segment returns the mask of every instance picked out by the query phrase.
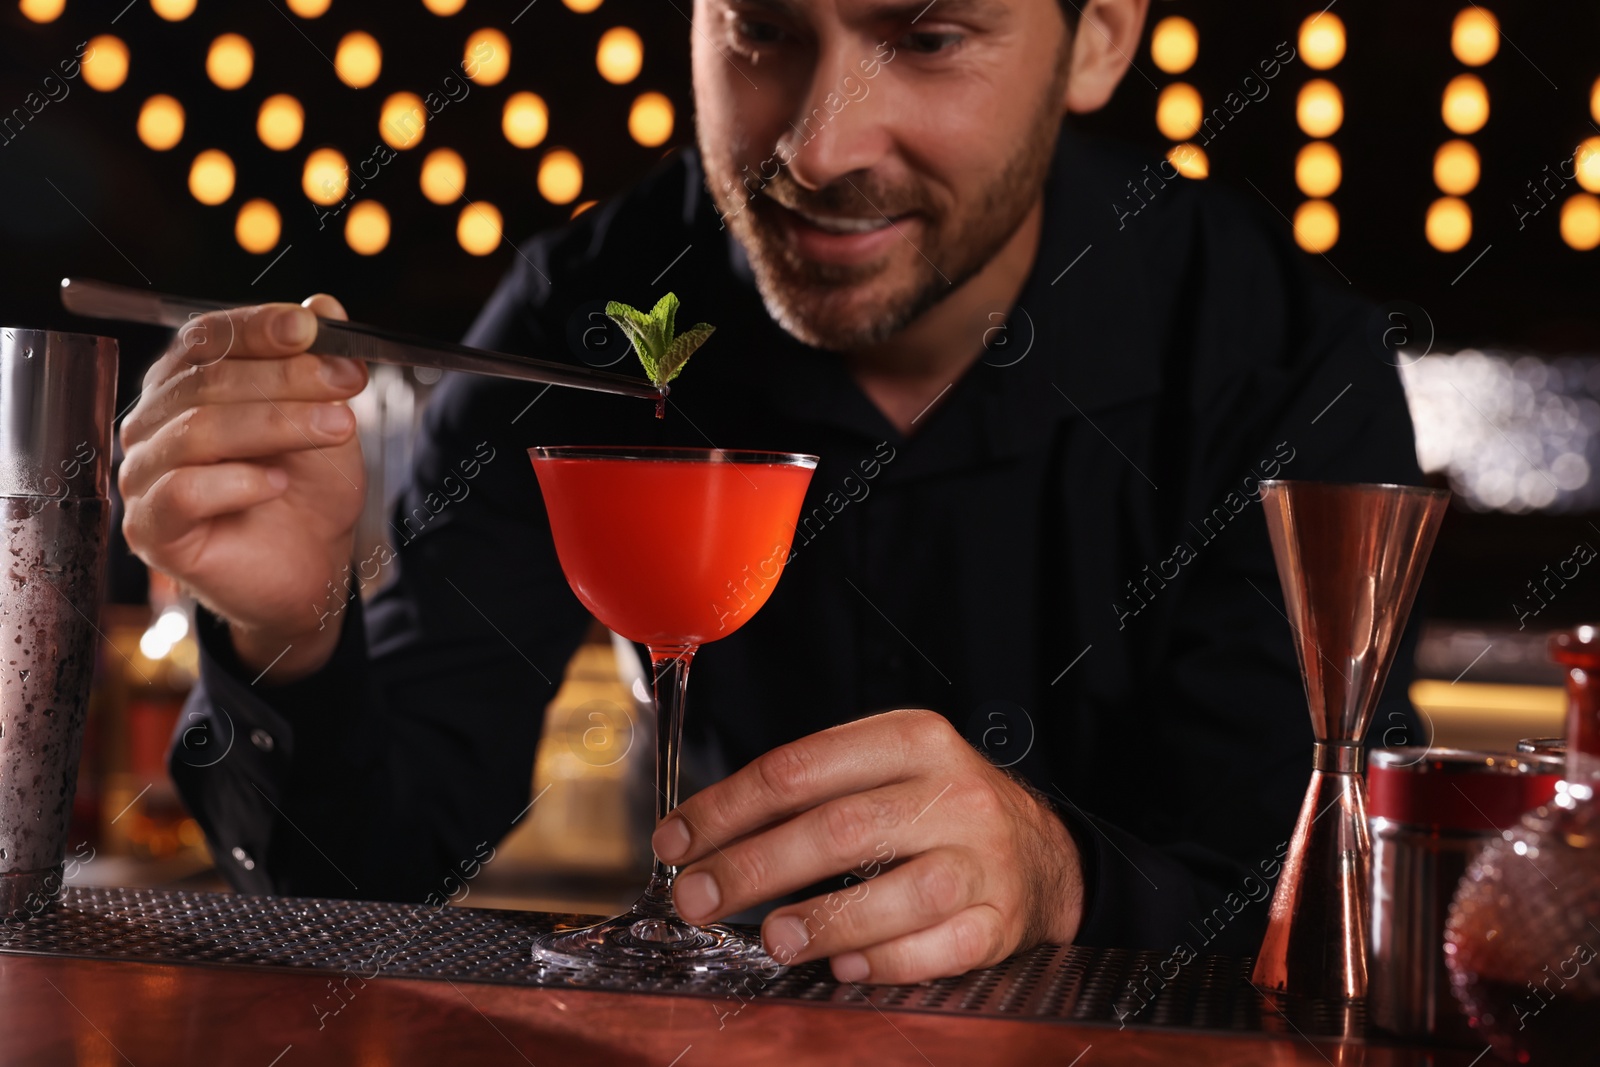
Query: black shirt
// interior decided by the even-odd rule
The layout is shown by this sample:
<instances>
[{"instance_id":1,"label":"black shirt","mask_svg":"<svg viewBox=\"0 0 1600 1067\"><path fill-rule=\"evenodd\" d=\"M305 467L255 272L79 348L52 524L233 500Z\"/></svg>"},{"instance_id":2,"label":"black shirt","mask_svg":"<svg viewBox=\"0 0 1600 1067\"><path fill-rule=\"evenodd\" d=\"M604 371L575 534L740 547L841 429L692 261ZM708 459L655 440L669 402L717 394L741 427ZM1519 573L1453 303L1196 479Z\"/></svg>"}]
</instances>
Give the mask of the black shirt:
<instances>
[{"instance_id":1,"label":"black shirt","mask_svg":"<svg viewBox=\"0 0 1600 1067\"><path fill-rule=\"evenodd\" d=\"M667 289L679 293L684 323L710 319L719 329L675 385L664 422L643 401L474 377L447 378L428 405L409 487L394 506L395 555L357 545L359 576L387 584L367 603L329 601L328 624L344 628L335 657L315 676L277 688L249 684L217 619L201 612L202 674L172 748L171 771L234 885L252 891L420 900L526 808L542 712L589 621L560 572L526 447L553 444L651 443L811 452L819 457L789 566L756 618L698 654L686 729L692 746L728 770L777 745L881 709L924 706L945 714L982 750L1053 797L1083 853L1088 901L1080 942L1253 953L1265 923L1262 883L1275 874L1311 771L1311 727L1256 488L1264 477L1419 484L1411 424L1396 370L1368 345L1370 308L1289 244L1257 207L1207 183L1151 180L1144 163L1064 131L1048 181L1040 256L1015 308L995 308L984 355L904 437L873 406L836 357L783 334L765 312L738 244L719 226L694 152L678 152L629 193L525 243L466 339L488 348L597 364L617 357L591 328L608 298L648 307ZM1368 737L1422 742L1407 696L1411 643L1403 647Z\"/></svg>"}]
</instances>

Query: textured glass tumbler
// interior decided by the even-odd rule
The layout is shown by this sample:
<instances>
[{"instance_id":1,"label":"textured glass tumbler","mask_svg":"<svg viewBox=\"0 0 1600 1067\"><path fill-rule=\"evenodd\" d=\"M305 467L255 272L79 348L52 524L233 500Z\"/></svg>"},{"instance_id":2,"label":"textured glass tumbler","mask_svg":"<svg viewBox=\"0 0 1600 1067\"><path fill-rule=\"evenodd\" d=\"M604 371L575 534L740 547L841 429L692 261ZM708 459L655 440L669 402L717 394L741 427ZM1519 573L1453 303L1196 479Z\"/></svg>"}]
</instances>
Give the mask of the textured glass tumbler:
<instances>
[{"instance_id":1,"label":"textured glass tumbler","mask_svg":"<svg viewBox=\"0 0 1600 1067\"><path fill-rule=\"evenodd\" d=\"M1518 1063L1600 1064L1600 844L1600 671L1600 631L1591 625L1553 636L1551 657L1566 667L1568 702L1567 767L1553 802L1531 812L1485 847L1468 868L1456 893L1446 931L1446 960L1455 994L1472 1024L1506 1061Z\"/></svg>"}]
</instances>

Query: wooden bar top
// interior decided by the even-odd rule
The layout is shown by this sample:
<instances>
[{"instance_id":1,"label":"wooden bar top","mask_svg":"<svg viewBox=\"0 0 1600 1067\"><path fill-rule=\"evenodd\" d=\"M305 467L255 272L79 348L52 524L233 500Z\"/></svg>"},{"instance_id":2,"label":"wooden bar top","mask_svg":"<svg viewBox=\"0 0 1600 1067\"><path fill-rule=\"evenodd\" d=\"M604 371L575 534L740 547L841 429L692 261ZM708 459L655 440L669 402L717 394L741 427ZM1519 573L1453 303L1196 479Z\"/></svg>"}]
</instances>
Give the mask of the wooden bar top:
<instances>
[{"instance_id":1,"label":"wooden bar top","mask_svg":"<svg viewBox=\"0 0 1600 1067\"><path fill-rule=\"evenodd\" d=\"M1470 1067L1477 1052L1306 1040L1290 1032L1271 1036L1068 1024L756 1001L729 1015L726 1005L700 998L405 979L351 980L336 999L330 974L196 965L179 966L0 953L0 1063L113 1065L236 1064L263 1067L434 1065L438 1064L682 1067L770 1064L857 1067L1060 1064L1093 1067L1104 1064L1344 1065Z\"/></svg>"}]
</instances>

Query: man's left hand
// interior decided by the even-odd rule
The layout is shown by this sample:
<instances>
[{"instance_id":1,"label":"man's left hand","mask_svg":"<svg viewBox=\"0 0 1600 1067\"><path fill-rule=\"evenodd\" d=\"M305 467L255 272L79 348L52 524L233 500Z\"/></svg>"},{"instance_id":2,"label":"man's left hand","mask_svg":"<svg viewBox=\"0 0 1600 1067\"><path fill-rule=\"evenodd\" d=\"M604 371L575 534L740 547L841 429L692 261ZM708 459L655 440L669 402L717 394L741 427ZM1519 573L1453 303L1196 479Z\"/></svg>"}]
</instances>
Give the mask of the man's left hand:
<instances>
[{"instance_id":1,"label":"man's left hand","mask_svg":"<svg viewBox=\"0 0 1600 1067\"><path fill-rule=\"evenodd\" d=\"M656 829L651 845L664 862L681 865L673 896L679 912L688 922L708 923L848 872L854 875L849 888L773 910L762 924L763 943L774 960L785 965L828 956L835 977L842 982L910 983L950 975L993 964L1038 942L1070 943L1080 925L1083 891L1079 853L1071 835L1053 811L978 753L943 716L930 711L903 709L848 723L773 749L739 771L685 801Z\"/></svg>"}]
</instances>

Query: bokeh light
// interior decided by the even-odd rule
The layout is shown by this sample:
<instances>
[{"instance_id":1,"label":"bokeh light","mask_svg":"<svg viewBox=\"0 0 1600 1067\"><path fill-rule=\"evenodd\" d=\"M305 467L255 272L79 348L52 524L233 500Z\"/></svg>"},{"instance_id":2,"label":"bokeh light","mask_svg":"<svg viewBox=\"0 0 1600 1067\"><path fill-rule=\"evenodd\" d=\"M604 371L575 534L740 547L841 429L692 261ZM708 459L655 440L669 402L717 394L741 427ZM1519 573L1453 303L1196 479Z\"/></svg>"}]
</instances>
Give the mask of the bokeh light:
<instances>
[{"instance_id":1,"label":"bokeh light","mask_svg":"<svg viewBox=\"0 0 1600 1067\"><path fill-rule=\"evenodd\" d=\"M1301 24L1298 37L1298 47L1301 58L1311 68L1317 70L1327 70L1337 65L1344 57L1346 50L1346 36L1345 27L1339 16L1325 10L1307 17Z\"/></svg>"},{"instance_id":2,"label":"bokeh light","mask_svg":"<svg viewBox=\"0 0 1600 1067\"><path fill-rule=\"evenodd\" d=\"M1189 69L1196 62L1198 51L1198 32L1193 22L1180 16L1168 16L1157 23L1152 32L1150 50L1152 60L1159 69L1168 74L1180 74Z\"/></svg>"},{"instance_id":3,"label":"bokeh light","mask_svg":"<svg viewBox=\"0 0 1600 1067\"><path fill-rule=\"evenodd\" d=\"M1442 118L1448 128L1457 134L1466 135L1475 133L1485 125L1489 116L1489 103L1487 91L1481 79L1472 74L1461 74L1452 79L1445 88L1441 109Z\"/></svg>"},{"instance_id":4,"label":"bokeh light","mask_svg":"<svg viewBox=\"0 0 1600 1067\"><path fill-rule=\"evenodd\" d=\"M172 22L182 21L190 16L196 8L196 0L150 0L150 5L153 11L164 20Z\"/></svg>"},{"instance_id":5,"label":"bokeh light","mask_svg":"<svg viewBox=\"0 0 1600 1067\"><path fill-rule=\"evenodd\" d=\"M470 80L482 85L495 85L504 79L509 71L511 48L508 38L498 30L486 27L470 35L464 48L463 60L464 70Z\"/></svg>"},{"instance_id":6,"label":"bokeh light","mask_svg":"<svg viewBox=\"0 0 1600 1067\"><path fill-rule=\"evenodd\" d=\"M257 198L248 201L241 206L235 224L235 236L238 243L243 249L254 254L264 254L277 246L281 233L281 217L277 208L269 201Z\"/></svg>"},{"instance_id":7,"label":"bokeh light","mask_svg":"<svg viewBox=\"0 0 1600 1067\"><path fill-rule=\"evenodd\" d=\"M1560 215L1560 231L1562 238L1570 247L1582 251L1593 250L1600 242L1600 199L1588 193L1578 193L1570 197L1563 203Z\"/></svg>"},{"instance_id":8,"label":"bokeh light","mask_svg":"<svg viewBox=\"0 0 1600 1067\"><path fill-rule=\"evenodd\" d=\"M311 201L324 206L336 203L344 197L348 188L348 172L346 159L338 150L331 148L319 148L308 155L302 175L302 190Z\"/></svg>"},{"instance_id":9,"label":"bokeh light","mask_svg":"<svg viewBox=\"0 0 1600 1067\"><path fill-rule=\"evenodd\" d=\"M637 143L646 147L657 147L667 142L672 136L674 129L675 113L671 102L665 95L658 92L646 92L635 99L630 111L628 125L630 134Z\"/></svg>"},{"instance_id":10,"label":"bokeh light","mask_svg":"<svg viewBox=\"0 0 1600 1067\"><path fill-rule=\"evenodd\" d=\"M465 206L459 215L457 227L457 239L461 247L471 255L482 256L491 253L498 247L502 239L502 217L498 209L488 202L479 201Z\"/></svg>"},{"instance_id":11,"label":"bokeh light","mask_svg":"<svg viewBox=\"0 0 1600 1067\"><path fill-rule=\"evenodd\" d=\"M544 100L536 94L524 91L513 94L505 103L502 118L502 130L507 140L513 145L520 148L528 148L538 145L545 139L548 129L548 112Z\"/></svg>"},{"instance_id":12,"label":"bokeh light","mask_svg":"<svg viewBox=\"0 0 1600 1067\"><path fill-rule=\"evenodd\" d=\"M247 39L236 33L226 33L219 36L211 43L206 60L206 72L211 81L219 87L228 90L238 89L247 84L253 74L253 48Z\"/></svg>"},{"instance_id":13,"label":"bokeh light","mask_svg":"<svg viewBox=\"0 0 1600 1067\"><path fill-rule=\"evenodd\" d=\"M1296 114L1298 125L1306 135L1315 138L1325 138L1336 132L1343 123L1343 104L1342 95L1336 85L1325 79L1312 79L1303 85L1297 97Z\"/></svg>"},{"instance_id":14,"label":"bokeh light","mask_svg":"<svg viewBox=\"0 0 1600 1067\"><path fill-rule=\"evenodd\" d=\"M332 0L287 0L287 5L292 12L300 17L308 19L318 18L329 9Z\"/></svg>"},{"instance_id":15,"label":"bokeh light","mask_svg":"<svg viewBox=\"0 0 1600 1067\"><path fill-rule=\"evenodd\" d=\"M1470 142L1457 139L1443 143L1436 152L1433 165L1434 181L1441 192L1453 196L1462 196L1472 191L1478 183L1480 176L1480 159L1478 151Z\"/></svg>"},{"instance_id":16,"label":"bokeh light","mask_svg":"<svg viewBox=\"0 0 1600 1067\"><path fill-rule=\"evenodd\" d=\"M430 152L424 160L420 176L420 185L424 196L433 203L442 205L452 203L461 197L464 191L466 176L466 166L460 154L450 148L441 148Z\"/></svg>"},{"instance_id":17,"label":"bokeh light","mask_svg":"<svg viewBox=\"0 0 1600 1067\"><path fill-rule=\"evenodd\" d=\"M296 98L287 94L276 94L264 100L258 113L256 129L259 139L269 148L280 151L289 149L298 144L303 133L304 121L304 109Z\"/></svg>"},{"instance_id":18,"label":"bokeh light","mask_svg":"<svg viewBox=\"0 0 1600 1067\"><path fill-rule=\"evenodd\" d=\"M345 230L346 242L352 250L362 255L374 255L386 248L390 234L390 215L379 202L372 200L362 200L352 204L346 213Z\"/></svg>"},{"instance_id":19,"label":"bokeh light","mask_svg":"<svg viewBox=\"0 0 1600 1067\"><path fill-rule=\"evenodd\" d=\"M1295 240L1300 247L1310 253L1324 253L1338 242L1339 234L1339 216L1334 206L1326 200L1314 199L1302 203L1296 210L1293 221Z\"/></svg>"},{"instance_id":20,"label":"bokeh light","mask_svg":"<svg viewBox=\"0 0 1600 1067\"><path fill-rule=\"evenodd\" d=\"M1474 510L1592 512L1600 503L1600 481L1592 475L1600 458L1600 359L1566 356L1552 358L1517 352L1486 352L1469 349L1403 360L1398 363L1415 426L1419 464L1426 473L1444 473L1461 502Z\"/></svg>"},{"instance_id":21,"label":"bokeh light","mask_svg":"<svg viewBox=\"0 0 1600 1067\"><path fill-rule=\"evenodd\" d=\"M562 0L568 8L578 13L589 13L594 11L600 7L604 0Z\"/></svg>"},{"instance_id":22,"label":"bokeh light","mask_svg":"<svg viewBox=\"0 0 1600 1067\"><path fill-rule=\"evenodd\" d=\"M1295 163L1295 177L1297 186L1307 197L1324 198L1336 191L1342 180L1341 158L1337 150L1326 141L1314 141L1303 146L1298 152Z\"/></svg>"},{"instance_id":23,"label":"bokeh light","mask_svg":"<svg viewBox=\"0 0 1600 1067\"><path fill-rule=\"evenodd\" d=\"M1163 88L1158 98L1156 117L1156 124L1161 133L1170 140L1182 141L1194 135L1202 123L1202 104L1199 92L1191 85L1177 81Z\"/></svg>"},{"instance_id":24,"label":"bokeh light","mask_svg":"<svg viewBox=\"0 0 1600 1067\"><path fill-rule=\"evenodd\" d=\"M1591 193L1600 193L1600 136L1592 136L1580 143L1575 152L1574 159L1575 178L1581 187Z\"/></svg>"},{"instance_id":25,"label":"bokeh light","mask_svg":"<svg viewBox=\"0 0 1600 1067\"><path fill-rule=\"evenodd\" d=\"M643 43L636 31L624 26L609 29L601 38L596 53L596 66L602 77L612 84L625 84L635 79L642 69L643 57Z\"/></svg>"},{"instance_id":26,"label":"bokeh light","mask_svg":"<svg viewBox=\"0 0 1600 1067\"><path fill-rule=\"evenodd\" d=\"M218 149L208 149L198 154L191 165L188 181L189 191L200 203L213 206L223 203L232 195L235 183L235 169L230 156Z\"/></svg>"},{"instance_id":27,"label":"bokeh light","mask_svg":"<svg viewBox=\"0 0 1600 1067\"><path fill-rule=\"evenodd\" d=\"M1490 61L1497 53L1500 40L1499 25L1495 15L1475 4L1461 10L1452 23L1451 42L1452 52L1461 63L1470 66L1480 66Z\"/></svg>"},{"instance_id":28,"label":"bokeh light","mask_svg":"<svg viewBox=\"0 0 1600 1067\"><path fill-rule=\"evenodd\" d=\"M103 34L91 38L87 43L81 63L81 72L85 83L95 90L106 92L113 91L121 86L127 78L130 62L129 51L125 43L113 35Z\"/></svg>"},{"instance_id":29,"label":"bokeh light","mask_svg":"<svg viewBox=\"0 0 1600 1067\"><path fill-rule=\"evenodd\" d=\"M359 89L369 86L379 77L382 65L382 50L374 37L364 31L354 31L342 36L335 53L334 62L338 77L348 86Z\"/></svg>"},{"instance_id":30,"label":"bokeh light","mask_svg":"<svg viewBox=\"0 0 1600 1067\"><path fill-rule=\"evenodd\" d=\"M1560 231L1562 238L1570 247L1582 251L1593 250L1600 242L1600 199L1588 193L1578 193L1570 197L1563 203L1560 215Z\"/></svg>"},{"instance_id":31,"label":"bokeh light","mask_svg":"<svg viewBox=\"0 0 1600 1067\"><path fill-rule=\"evenodd\" d=\"M451 16L462 10L465 5L466 0L423 0L424 5L431 13L443 17Z\"/></svg>"},{"instance_id":32,"label":"bokeh light","mask_svg":"<svg viewBox=\"0 0 1600 1067\"><path fill-rule=\"evenodd\" d=\"M398 92L387 97L382 106L380 114L380 134L385 143L394 149L404 150L414 147L422 140L426 130L427 112L422 99L413 92Z\"/></svg>"},{"instance_id":33,"label":"bokeh light","mask_svg":"<svg viewBox=\"0 0 1600 1067\"><path fill-rule=\"evenodd\" d=\"M1209 174L1209 161L1205 152L1198 146L1186 143L1173 146L1166 154L1167 159L1181 176L1189 179L1198 180L1207 178Z\"/></svg>"},{"instance_id":34,"label":"bokeh light","mask_svg":"<svg viewBox=\"0 0 1600 1067\"><path fill-rule=\"evenodd\" d=\"M185 112L180 103L170 95L158 94L150 97L142 105L137 121L137 135L146 146L158 151L165 151L177 145L182 137L185 124Z\"/></svg>"},{"instance_id":35,"label":"bokeh light","mask_svg":"<svg viewBox=\"0 0 1600 1067\"><path fill-rule=\"evenodd\" d=\"M1472 218L1470 209L1464 201L1454 197L1445 196L1436 200L1428 207L1425 223L1425 234L1429 244L1439 251L1454 252L1465 246L1472 236Z\"/></svg>"},{"instance_id":36,"label":"bokeh light","mask_svg":"<svg viewBox=\"0 0 1600 1067\"><path fill-rule=\"evenodd\" d=\"M561 205L572 203L581 194L583 183L583 170L579 158L571 151L558 148L547 153L541 162L537 177L537 186L542 196L551 203Z\"/></svg>"},{"instance_id":37,"label":"bokeh light","mask_svg":"<svg viewBox=\"0 0 1600 1067\"><path fill-rule=\"evenodd\" d=\"M1591 89L1590 103L1591 115L1596 122L1600 122L1600 78L1597 78Z\"/></svg>"},{"instance_id":38,"label":"bokeh light","mask_svg":"<svg viewBox=\"0 0 1600 1067\"><path fill-rule=\"evenodd\" d=\"M31 21L38 23L49 23L60 17L65 7L65 0L20 0L18 7L22 15Z\"/></svg>"}]
</instances>

